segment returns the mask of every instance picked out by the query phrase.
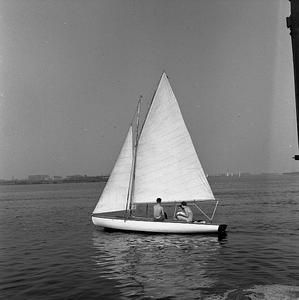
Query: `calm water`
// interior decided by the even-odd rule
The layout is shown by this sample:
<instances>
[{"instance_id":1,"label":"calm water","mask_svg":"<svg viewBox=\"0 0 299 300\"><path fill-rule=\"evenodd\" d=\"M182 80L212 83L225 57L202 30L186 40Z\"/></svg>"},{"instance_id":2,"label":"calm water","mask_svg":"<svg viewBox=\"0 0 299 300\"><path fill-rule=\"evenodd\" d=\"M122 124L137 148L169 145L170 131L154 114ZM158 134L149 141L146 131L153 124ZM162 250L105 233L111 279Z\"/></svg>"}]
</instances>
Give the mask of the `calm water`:
<instances>
[{"instance_id":1,"label":"calm water","mask_svg":"<svg viewBox=\"0 0 299 300\"><path fill-rule=\"evenodd\" d=\"M0 186L0 299L167 299L299 299L299 177L280 176L269 178L256 177L244 178L213 178L209 180L215 194L221 201L214 221L229 224L227 236L221 239L216 236L190 236L170 235L124 234L117 232L107 232L93 226L90 215L103 187L103 183L93 183L13 186Z\"/></svg>"}]
</instances>

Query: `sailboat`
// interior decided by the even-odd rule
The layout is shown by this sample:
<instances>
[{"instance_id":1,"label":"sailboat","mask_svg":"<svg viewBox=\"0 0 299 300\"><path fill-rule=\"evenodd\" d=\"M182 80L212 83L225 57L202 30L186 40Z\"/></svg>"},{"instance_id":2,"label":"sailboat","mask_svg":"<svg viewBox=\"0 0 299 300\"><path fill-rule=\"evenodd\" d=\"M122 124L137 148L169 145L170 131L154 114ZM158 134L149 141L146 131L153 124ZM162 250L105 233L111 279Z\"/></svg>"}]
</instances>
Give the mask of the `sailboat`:
<instances>
[{"instance_id":1,"label":"sailboat","mask_svg":"<svg viewBox=\"0 0 299 300\"><path fill-rule=\"evenodd\" d=\"M213 224L212 221L217 208L218 202L215 198L198 157L188 130L186 126L177 101L164 70L153 97L144 122L139 127L140 109L140 99L138 103L136 117L136 131L133 132L133 121L130 126L120 152L104 189L92 214L92 221L95 225L108 229L126 231L179 234L216 233L226 232L227 224ZM196 209L204 215L208 221L197 220L189 223L170 218L160 222L154 221L152 216L148 217L146 212L145 216L138 216L134 214L138 206L147 205L153 205L157 198L162 198L162 204L174 205L174 218L177 205L184 201L191 207ZM213 210L211 218L197 204L203 201L213 201Z\"/></svg>"}]
</instances>

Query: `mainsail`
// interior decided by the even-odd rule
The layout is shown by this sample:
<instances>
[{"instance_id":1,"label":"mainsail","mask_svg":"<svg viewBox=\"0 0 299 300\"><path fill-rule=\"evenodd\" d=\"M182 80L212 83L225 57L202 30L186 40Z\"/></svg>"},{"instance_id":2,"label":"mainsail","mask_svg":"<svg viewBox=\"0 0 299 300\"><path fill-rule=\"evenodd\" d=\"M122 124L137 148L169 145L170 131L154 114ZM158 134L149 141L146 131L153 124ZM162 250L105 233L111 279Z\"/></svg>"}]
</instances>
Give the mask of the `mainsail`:
<instances>
[{"instance_id":1,"label":"mainsail","mask_svg":"<svg viewBox=\"0 0 299 300\"><path fill-rule=\"evenodd\" d=\"M197 200L213 200L215 199L197 155L189 133L184 121L177 101L165 73L163 73L143 127L138 141L133 199L132 203L151 203L155 202L157 197L163 198L163 202L169 202Z\"/></svg>"},{"instance_id":2,"label":"mainsail","mask_svg":"<svg viewBox=\"0 0 299 300\"><path fill-rule=\"evenodd\" d=\"M132 125L130 127L123 145L113 169L111 173L108 181L93 212L94 213L101 213L117 211L126 210L127 199L130 181L132 165L133 156L132 147Z\"/></svg>"}]
</instances>

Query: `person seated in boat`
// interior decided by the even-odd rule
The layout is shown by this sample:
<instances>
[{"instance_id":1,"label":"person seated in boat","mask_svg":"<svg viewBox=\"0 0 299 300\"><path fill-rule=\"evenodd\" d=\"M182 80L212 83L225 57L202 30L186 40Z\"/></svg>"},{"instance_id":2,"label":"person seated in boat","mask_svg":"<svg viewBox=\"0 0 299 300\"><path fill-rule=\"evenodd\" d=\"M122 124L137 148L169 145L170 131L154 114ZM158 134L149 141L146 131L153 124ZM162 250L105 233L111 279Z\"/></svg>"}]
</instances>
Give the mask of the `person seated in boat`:
<instances>
[{"instance_id":1,"label":"person seated in boat","mask_svg":"<svg viewBox=\"0 0 299 300\"><path fill-rule=\"evenodd\" d=\"M158 203L154 205L153 210L154 217L154 221L164 221L164 219L167 219L167 216L165 212L164 214L164 210L161 204L162 199L161 198L157 198L156 202Z\"/></svg>"},{"instance_id":2,"label":"person seated in boat","mask_svg":"<svg viewBox=\"0 0 299 300\"><path fill-rule=\"evenodd\" d=\"M185 216L185 213L182 206L180 205L178 205L177 208L176 219L178 219L178 216Z\"/></svg>"},{"instance_id":3,"label":"person seated in boat","mask_svg":"<svg viewBox=\"0 0 299 300\"><path fill-rule=\"evenodd\" d=\"M179 211L176 216L177 219L182 221L191 222L193 221L193 213L191 209L184 200L181 204L182 210L183 211Z\"/></svg>"}]
</instances>

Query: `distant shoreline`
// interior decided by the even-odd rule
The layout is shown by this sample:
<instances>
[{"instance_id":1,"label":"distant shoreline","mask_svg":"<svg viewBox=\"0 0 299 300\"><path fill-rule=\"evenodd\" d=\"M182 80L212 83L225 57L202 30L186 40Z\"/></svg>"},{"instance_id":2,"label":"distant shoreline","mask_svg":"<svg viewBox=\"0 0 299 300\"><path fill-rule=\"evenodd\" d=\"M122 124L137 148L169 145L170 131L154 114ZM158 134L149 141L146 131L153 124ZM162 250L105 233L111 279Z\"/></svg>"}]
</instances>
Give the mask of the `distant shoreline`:
<instances>
[{"instance_id":1,"label":"distant shoreline","mask_svg":"<svg viewBox=\"0 0 299 300\"><path fill-rule=\"evenodd\" d=\"M46 180L34 180L22 179L16 180L18 179L12 180L6 180L0 181L0 185L21 185L40 184L57 184L74 183L93 182L107 182L108 178L107 176L96 176L92 177L81 177L69 179L56 180L52 179Z\"/></svg>"},{"instance_id":2,"label":"distant shoreline","mask_svg":"<svg viewBox=\"0 0 299 300\"><path fill-rule=\"evenodd\" d=\"M19 179L9 180L0 180L0 185L20 185L43 184L54 184L77 183L100 182L107 182L109 178L109 176L81 176L83 177L78 177L59 179L60 180L55 179L39 180ZM241 176L237 176L237 174L230 174L228 175L224 174L220 174L208 175L207 177L211 178L220 177L258 177L258 176L262 177L279 176L299 176L299 172L287 172L282 174L276 173L263 173L259 174L241 173Z\"/></svg>"}]
</instances>

